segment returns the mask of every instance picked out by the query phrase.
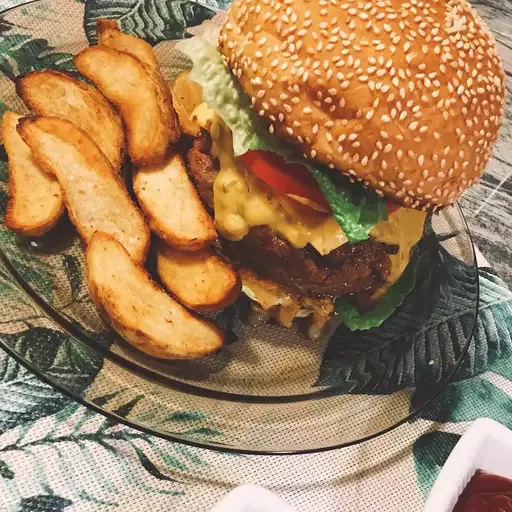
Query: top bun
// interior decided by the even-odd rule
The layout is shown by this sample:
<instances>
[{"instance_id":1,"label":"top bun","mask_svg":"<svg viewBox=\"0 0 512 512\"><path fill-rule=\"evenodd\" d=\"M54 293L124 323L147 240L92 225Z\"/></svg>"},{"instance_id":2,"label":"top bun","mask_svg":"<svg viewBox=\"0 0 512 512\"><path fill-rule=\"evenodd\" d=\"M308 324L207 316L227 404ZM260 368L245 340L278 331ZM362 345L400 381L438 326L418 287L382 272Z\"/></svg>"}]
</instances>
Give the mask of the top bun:
<instances>
[{"instance_id":1,"label":"top bun","mask_svg":"<svg viewBox=\"0 0 512 512\"><path fill-rule=\"evenodd\" d=\"M299 146L306 158L335 168L405 206L428 210L451 204L480 177L488 160L502 121L504 105L504 75L494 40L483 21L465 0L234 0L220 34L219 49L256 110L268 124L269 131Z\"/></svg>"}]
</instances>

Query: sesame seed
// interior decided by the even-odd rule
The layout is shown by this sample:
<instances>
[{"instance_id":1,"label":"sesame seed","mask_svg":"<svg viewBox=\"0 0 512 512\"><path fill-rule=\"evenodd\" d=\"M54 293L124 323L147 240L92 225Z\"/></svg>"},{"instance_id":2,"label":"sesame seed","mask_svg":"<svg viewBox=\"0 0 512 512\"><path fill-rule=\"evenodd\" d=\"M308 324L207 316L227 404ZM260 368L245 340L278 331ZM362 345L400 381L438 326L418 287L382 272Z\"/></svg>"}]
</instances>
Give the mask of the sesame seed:
<instances>
[{"instance_id":1,"label":"sesame seed","mask_svg":"<svg viewBox=\"0 0 512 512\"><path fill-rule=\"evenodd\" d=\"M417 160L419 165L422 166L424 162L424 155L421 154L419 155Z\"/></svg>"}]
</instances>

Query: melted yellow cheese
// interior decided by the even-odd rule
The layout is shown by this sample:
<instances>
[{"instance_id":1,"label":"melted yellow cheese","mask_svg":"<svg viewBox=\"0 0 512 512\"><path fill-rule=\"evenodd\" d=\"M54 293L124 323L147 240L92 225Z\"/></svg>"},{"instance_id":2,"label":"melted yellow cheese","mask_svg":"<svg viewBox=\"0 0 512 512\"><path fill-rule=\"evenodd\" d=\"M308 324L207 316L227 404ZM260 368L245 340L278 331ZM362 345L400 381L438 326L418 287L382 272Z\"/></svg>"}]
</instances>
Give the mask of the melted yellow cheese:
<instances>
[{"instance_id":1,"label":"melted yellow cheese","mask_svg":"<svg viewBox=\"0 0 512 512\"><path fill-rule=\"evenodd\" d=\"M320 254L325 255L348 241L347 237L332 215L316 211L292 199L275 193L272 188L244 168L243 164L234 156L231 132L218 115L204 103L193 110L192 119L209 132L212 138L212 154L218 158L220 163L220 170L214 182L214 209L216 226L221 235L230 240L241 240L253 226L268 225L297 248L301 248L310 243ZM388 221L379 222L370 233L371 238L384 243L399 245L399 252L395 255L391 255L392 267L388 279L388 286L375 293L380 294L400 277L409 261L411 248L421 239L426 213L411 209L401 208L390 214Z\"/></svg>"},{"instance_id":2,"label":"melted yellow cheese","mask_svg":"<svg viewBox=\"0 0 512 512\"><path fill-rule=\"evenodd\" d=\"M395 244L399 246L398 254L390 255L391 263L391 270L387 279L387 286L378 290L374 296L376 298L387 290L390 285L397 281L404 271L410 259L411 250L421 239L427 214L424 212L407 208L400 208L390 214L388 221L383 221L375 225L370 234L371 238L387 244Z\"/></svg>"},{"instance_id":3,"label":"melted yellow cheese","mask_svg":"<svg viewBox=\"0 0 512 512\"><path fill-rule=\"evenodd\" d=\"M296 248L302 248L310 243L320 254L325 255L348 241L347 237L332 215L316 211L290 198L275 193L273 189L245 168L234 155L231 132L215 112L203 104L194 109L192 117L199 125L208 130L212 138L212 154L218 158L220 163L220 170L214 182L214 212L217 229L224 238L236 241L241 240L253 226L268 225Z\"/></svg>"},{"instance_id":4,"label":"melted yellow cheese","mask_svg":"<svg viewBox=\"0 0 512 512\"><path fill-rule=\"evenodd\" d=\"M254 273L247 269L242 269L239 274L242 281L242 290L253 302L253 311L261 320L253 323L262 323L271 317L285 327L291 327L295 318L300 318L311 316L311 322L308 331L308 335L311 339L315 339L319 336L334 310L334 298L311 298L295 295L274 282L260 278Z\"/></svg>"}]
</instances>

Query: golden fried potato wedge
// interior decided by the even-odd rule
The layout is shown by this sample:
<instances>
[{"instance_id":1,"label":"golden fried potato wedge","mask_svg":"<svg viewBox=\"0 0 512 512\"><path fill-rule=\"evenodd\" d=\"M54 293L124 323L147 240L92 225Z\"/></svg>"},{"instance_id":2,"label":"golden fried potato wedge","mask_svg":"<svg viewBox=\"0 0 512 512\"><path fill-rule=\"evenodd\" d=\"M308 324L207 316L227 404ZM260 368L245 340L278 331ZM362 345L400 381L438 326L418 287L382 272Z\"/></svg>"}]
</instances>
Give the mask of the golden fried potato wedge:
<instances>
[{"instance_id":1,"label":"golden fried potato wedge","mask_svg":"<svg viewBox=\"0 0 512 512\"><path fill-rule=\"evenodd\" d=\"M169 144L175 140L175 130L173 126L167 125L164 117L160 109L160 102L158 93L149 69L138 59L132 55L104 46L95 46L84 50L74 57L74 61L77 68L83 75L96 84L98 88L108 100L117 106L125 125L126 130L128 152L133 163L140 165L161 162L165 157Z\"/></svg>"},{"instance_id":2,"label":"golden fried potato wedge","mask_svg":"<svg viewBox=\"0 0 512 512\"><path fill-rule=\"evenodd\" d=\"M190 70L187 70L180 73L172 83L171 85L171 89L176 98L182 103L189 115L201 104L203 103L203 90L201 85L189 78Z\"/></svg>"},{"instance_id":3,"label":"golden fried potato wedge","mask_svg":"<svg viewBox=\"0 0 512 512\"><path fill-rule=\"evenodd\" d=\"M209 247L191 253L177 250L159 241L156 252L156 263L158 275L169 292L184 305L193 310L201 312L209 312L218 311L232 304L238 296L241 290L241 282L235 269Z\"/></svg>"},{"instance_id":4,"label":"golden fried potato wedge","mask_svg":"<svg viewBox=\"0 0 512 512\"><path fill-rule=\"evenodd\" d=\"M170 359L195 359L219 350L224 342L224 332L211 321L197 317L173 299L153 282L144 268L134 262L121 244L108 234L97 231L92 237L86 253L87 278L90 291L95 302L100 310L110 321L113 328L131 344L146 353L156 357Z\"/></svg>"},{"instance_id":5,"label":"golden fried potato wedge","mask_svg":"<svg viewBox=\"0 0 512 512\"><path fill-rule=\"evenodd\" d=\"M58 221L63 211L64 207L61 187L55 177L42 170L33 157L30 149L19 135L16 128L19 120L23 116L8 110L3 116L2 127L3 142L8 156L9 184L9 195L5 219L5 225L16 233L27 236L40 236L52 229Z\"/></svg>"},{"instance_id":6,"label":"golden fried potato wedge","mask_svg":"<svg viewBox=\"0 0 512 512\"><path fill-rule=\"evenodd\" d=\"M181 132L195 137L200 134L200 127L198 123L192 120L187 112L186 107L173 95L173 104L177 115L180 128Z\"/></svg>"},{"instance_id":7,"label":"golden fried potato wedge","mask_svg":"<svg viewBox=\"0 0 512 512\"><path fill-rule=\"evenodd\" d=\"M150 241L150 233L141 213L131 200L120 177L115 173L109 161L90 137L74 124L63 119L52 117L43 117L35 119L23 118L18 124L18 131L31 150L35 160L42 168L56 177L63 191L65 203L71 220L87 245L94 232L100 230L108 233L121 243L136 262L141 263L145 261Z\"/></svg>"},{"instance_id":8,"label":"golden fried potato wedge","mask_svg":"<svg viewBox=\"0 0 512 512\"><path fill-rule=\"evenodd\" d=\"M117 24L115 20L100 19L97 23L98 43L102 45L130 54L139 59L149 72L152 82L156 89L163 124L167 129L170 143L175 143L180 137L179 126L175 110L174 111L172 96L163 77L158 61L151 45L142 39L122 32L118 28Z\"/></svg>"},{"instance_id":9,"label":"golden fried potato wedge","mask_svg":"<svg viewBox=\"0 0 512 512\"><path fill-rule=\"evenodd\" d=\"M191 119L191 115L195 108L203 102L202 87L197 83L189 79L189 69L179 74L171 85L171 90L173 98L173 104L178 116L181 131L190 135L195 136L199 135L200 131L200 125Z\"/></svg>"},{"instance_id":10,"label":"golden fried potato wedge","mask_svg":"<svg viewBox=\"0 0 512 512\"><path fill-rule=\"evenodd\" d=\"M122 161L124 146L124 133L121 119L118 113L114 108L97 89L82 81L75 79L64 73L51 70L34 71L16 78L16 92L21 97L25 104L39 116L52 116L66 119L74 123L87 133L101 149L116 171L120 169Z\"/></svg>"},{"instance_id":11,"label":"golden fried potato wedge","mask_svg":"<svg viewBox=\"0 0 512 512\"><path fill-rule=\"evenodd\" d=\"M212 219L207 212L188 176L182 157L177 154L171 154L163 164L152 166L146 166L136 171L133 180L133 188L138 201L148 220L151 230L167 243L172 246L185 251L192 251L197 250L214 241L217 237L216 230Z\"/></svg>"},{"instance_id":12,"label":"golden fried potato wedge","mask_svg":"<svg viewBox=\"0 0 512 512\"><path fill-rule=\"evenodd\" d=\"M159 64L155 54L151 45L142 39L132 35L126 34L120 31L115 20L102 18L97 20L96 24L98 40L98 44L107 46L122 52L129 53L136 57L145 65L159 71Z\"/></svg>"}]
</instances>

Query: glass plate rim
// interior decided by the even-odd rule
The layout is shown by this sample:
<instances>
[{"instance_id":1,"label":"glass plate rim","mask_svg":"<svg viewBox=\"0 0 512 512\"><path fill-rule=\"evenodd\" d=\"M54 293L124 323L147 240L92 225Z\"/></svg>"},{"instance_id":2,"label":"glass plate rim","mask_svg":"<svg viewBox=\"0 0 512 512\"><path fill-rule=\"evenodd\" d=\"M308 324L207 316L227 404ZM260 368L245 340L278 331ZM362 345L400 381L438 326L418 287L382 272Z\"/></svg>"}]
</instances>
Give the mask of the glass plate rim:
<instances>
[{"instance_id":1,"label":"glass plate rim","mask_svg":"<svg viewBox=\"0 0 512 512\"><path fill-rule=\"evenodd\" d=\"M459 204L455 203L455 207L461 217L465 232L468 236L476 275L476 301L472 325L456 364L429 399L409 412L404 418L384 429L359 439L317 448L290 450L276 450L266 451L231 447L208 442L197 442L142 425L106 410L83 397L68 390L63 384L51 378L5 343L0 335L0 348L25 368L34 374L44 383L56 389L68 398L93 411L111 420L160 438L198 448L227 453L274 456L308 454L326 452L351 446L374 439L389 432L413 419L443 392L461 366L472 341L480 307L480 294L479 271L476 256L476 250L466 218ZM337 392L332 388L304 395L291 395L279 397L240 395L203 389L196 391L194 386L174 381L180 384L174 388L185 393L204 396L211 394L207 397L234 402L266 404L274 404L296 402L328 398ZM79 343L94 351L97 351L117 365L117 354L113 354L99 345L92 346L84 341L79 333L73 334L75 327L64 319L33 292L21 279L8 259L0 248L0 259L15 283L53 322L56 317L56 323ZM11 12L33 4L42 3L49 0L29 0L21 4L0 10L0 18ZM120 365L131 372L130 364L126 364L126 360L119 357L125 363ZM138 365L135 372L145 379L144 373ZM227 12L223 9L211 8L215 12ZM62 320L69 324L70 330L62 325Z\"/></svg>"}]
</instances>

